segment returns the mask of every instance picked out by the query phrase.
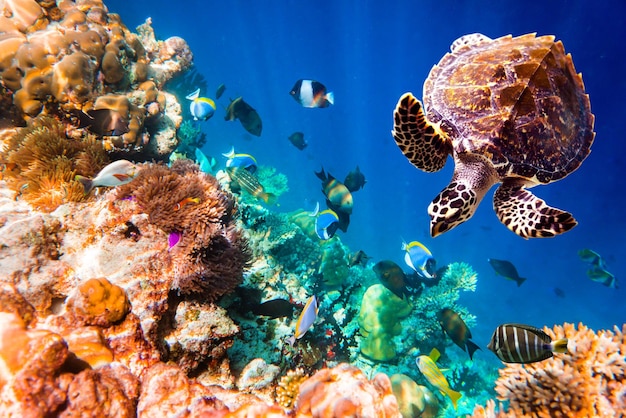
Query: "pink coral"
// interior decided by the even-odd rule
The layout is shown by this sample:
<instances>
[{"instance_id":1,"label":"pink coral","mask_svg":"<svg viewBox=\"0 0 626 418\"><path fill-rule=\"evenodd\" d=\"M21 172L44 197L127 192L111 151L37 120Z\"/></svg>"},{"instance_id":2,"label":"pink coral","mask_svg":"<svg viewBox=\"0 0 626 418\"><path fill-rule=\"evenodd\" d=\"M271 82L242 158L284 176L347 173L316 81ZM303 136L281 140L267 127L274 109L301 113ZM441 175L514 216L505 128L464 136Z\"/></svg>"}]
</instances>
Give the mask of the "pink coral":
<instances>
[{"instance_id":1,"label":"pink coral","mask_svg":"<svg viewBox=\"0 0 626 418\"><path fill-rule=\"evenodd\" d=\"M335 417L354 416L389 417L401 417L397 401L392 391L392 386L388 377L384 374L378 374L370 382L361 370L346 363L343 363L331 369L322 369L300 385L300 392L296 402L296 416L301 417Z\"/></svg>"},{"instance_id":2,"label":"pink coral","mask_svg":"<svg viewBox=\"0 0 626 418\"><path fill-rule=\"evenodd\" d=\"M497 416L516 417L602 417L617 416L626 410L626 324L620 329L616 326L613 331L600 331L596 333L581 323L577 326L566 323L551 329L547 328L543 329L553 340L565 337L569 340L568 344L569 354L558 354L545 361L526 365L510 364L500 371L500 376L496 383L496 391L500 400L509 402L508 411Z\"/></svg>"}]
</instances>

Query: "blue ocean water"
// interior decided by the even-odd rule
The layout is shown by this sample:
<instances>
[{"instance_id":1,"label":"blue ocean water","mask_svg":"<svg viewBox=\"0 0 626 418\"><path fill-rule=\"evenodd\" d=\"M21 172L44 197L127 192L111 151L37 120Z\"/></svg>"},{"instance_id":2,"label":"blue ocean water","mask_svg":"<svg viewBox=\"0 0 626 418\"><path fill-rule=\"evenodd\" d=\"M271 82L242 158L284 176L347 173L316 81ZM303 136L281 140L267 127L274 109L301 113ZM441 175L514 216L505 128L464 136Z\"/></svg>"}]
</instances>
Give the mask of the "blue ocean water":
<instances>
[{"instance_id":1,"label":"blue ocean water","mask_svg":"<svg viewBox=\"0 0 626 418\"><path fill-rule=\"evenodd\" d=\"M353 251L362 249L376 260L390 259L402 264L401 240L419 240L430 248L440 264L465 260L479 273L478 289L460 300L478 319L473 339L484 348L495 326L505 322L520 322L539 326L581 321L597 330L626 322L625 287L626 188L624 180L626 146L622 144L626 90L626 5L620 1L511 1L353 1L209 1L111 0L106 2L110 11L118 13L131 30L150 16L158 39L181 35L192 48L196 68L207 79L209 98L221 82L228 87L213 118L201 125L208 138L204 151L217 157L231 148L254 155L260 164L274 167L288 176L290 191L282 197L277 211L312 210L316 201L324 202L315 172L322 168L341 179L358 164L368 181L364 189L354 193L355 205L349 231L340 237ZM479 32L493 38L508 34L519 35L532 32L556 35L573 57L577 71L581 71L596 119L596 139L589 157L575 173L557 183L532 189L536 194L554 206L570 211L580 223L574 230L552 239L523 240L501 225L491 207L492 189L470 221L435 239L429 237L427 207L434 196L449 183L453 167L451 159L442 171L432 175L418 171L404 158L391 137L392 112L400 95L409 90L421 99L423 83L431 69L460 35ZM335 105L325 109L306 109L297 104L288 94L296 79L317 79L335 93ZM264 129L260 139L247 134L239 124L222 120L228 99L241 96L261 114ZM622 286L616 290L588 280L585 264L578 259L577 251L587 247L601 254ZM487 262L488 257L512 261L527 280L521 287L496 275ZM310 146L301 152L286 139L294 131L303 131ZM563 290L564 298L554 293L556 288Z\"/></svg>"}]
</instances>

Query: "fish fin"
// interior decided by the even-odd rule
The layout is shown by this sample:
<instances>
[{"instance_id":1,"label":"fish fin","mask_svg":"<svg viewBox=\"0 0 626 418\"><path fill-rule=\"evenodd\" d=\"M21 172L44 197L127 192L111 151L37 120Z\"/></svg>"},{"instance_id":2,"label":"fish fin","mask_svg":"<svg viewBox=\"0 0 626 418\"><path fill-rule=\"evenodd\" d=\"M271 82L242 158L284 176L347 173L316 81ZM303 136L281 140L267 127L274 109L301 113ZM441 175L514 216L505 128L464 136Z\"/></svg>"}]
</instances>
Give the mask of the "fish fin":
<instances>
[{"instance_id":1,"label":"fish fin","mask_svg":"<svg viewBox=\"0 0 626 418\"><path fill-rule=\"evenodd\" d=\"M514 280L517 282L517 286L520 287L524 281L528 280L525 278L518 277L518 278Z\"/></svg>"},{"instance_id":2,"label":"fish fin","mask_svg":"<svg viewBox=\"0 0 626 418\"><path fill-rule=\"evenodd\" d=\"M440 355L440 352L435 348L433 348L430 353L429 356L433 361L434 362L435 362L439 359Z\"/></svg>"},{"instance_id":3,"label":"fish fin","mask_svg":"<svg viewBox=\"0 0 626 418\"><path fill-rule=\"evenodd\" d=\"M446 390L446 393L450 398L453 404L454 409L456 410L457 408L457 404L458 400L462 397L462 394L448 387Z\"/></svg>"},{"instance_id":4,"label":"fish fin","mask_svg":"<svg viewBox=\"0 0 626 418\"><path fill-rule=\"evenodd\" d=\"M85 194L87 194L94 188L92 179L79 175L75 175L75 180L79 182L83 185Z\"/></svg>"},{"instance_id":5,"label":"fish fin","mask_svg":"<svg viewBox=\"0 0 626 418\"><path fill-rule=\"evenodd\" d=\"M319 213L319 209L320 207L319 202L316 202L316 206L313 212L308 214L310 215L308 216L314 217L318 215Z\"/></svg>"},{"instance_id":6,"label":"fish fin","mask_svg":"<svg viewBox=\"0 0 626 418\"><path fill-rule=\"evenodd\" d=\"M194 100L199 97L200 93L200 87L193 92L186 96L186 99L190 100Z\"/></svg>"},{"instance_id":7,"label":"fish fin","mask_svg":"<svg viewBox=\"0 0 626 418\"><path fill-rule=\"evenodd\" d=\"M230 159L231 157L232 159L235 155L235 154L234 145L228 153L222 153L223 156Z\"/></svg>"},{"instance_id":8,"label":"fish fin","mask_svg":"<svg viewBox=\"0 0 626 418\"><path fill-rule=\"evenodd\" d=\"M271 193L264 193L266 192L262 193L259 196L266 204L271 205L275 204L277 199L277 196Z\"/></svg>"},{"instance_id":9,"label":"fish fin","mask_svg":"<svg viewBox=\"0 0 626 418\"><path fill-rule=\"evenodd\" d=\"M569 353L567 346L568 342L568 338L562 338L552 343L553 349L552 351L558 353Z\"/></svg>"},{"instance_id":10,"label":"fish fin","mask_svg":"<svg viewBox=\"0 0 626 418\"><path fill-rule=\"evenodd\" d=\"M472 359L473 361L473 355L475 351L480 349L480 347L476 344L473 342L469 340L466 341L467 350L471 361Z\"/></svg>"},{"instance_id":11,"label":"fish fin","mask_svg":"<svg viewBox=\"0 0 626 418\"><path fill-rule=\"evenodd\" d=\"M126 181L130 176L126 175L128 174L123 174L119 173L121 174L113 174L113 175L117 180L122 181Z\"/></svg>"},{"instance_id":12,"label":"fish fin","mask_svg":"<svg viewBox=\"0 0 626 418\"><path fill-rule=\"evenodd\" d=\"M324 182L328 181L327 180L327 176L322 166L321 171L317 172L314 172L318 178Z\"/></svg>"},{"instance_id":13,"label":"fish fin","mask_svg":"<svg viewBox=\"0 0 626 418\"><path fill-rule=\"evenodd\" d=\"M332 92L327 92L327 94L325 96L326 100L332 105L334 105L334 93Z\"/></svg>"}]
</instances>

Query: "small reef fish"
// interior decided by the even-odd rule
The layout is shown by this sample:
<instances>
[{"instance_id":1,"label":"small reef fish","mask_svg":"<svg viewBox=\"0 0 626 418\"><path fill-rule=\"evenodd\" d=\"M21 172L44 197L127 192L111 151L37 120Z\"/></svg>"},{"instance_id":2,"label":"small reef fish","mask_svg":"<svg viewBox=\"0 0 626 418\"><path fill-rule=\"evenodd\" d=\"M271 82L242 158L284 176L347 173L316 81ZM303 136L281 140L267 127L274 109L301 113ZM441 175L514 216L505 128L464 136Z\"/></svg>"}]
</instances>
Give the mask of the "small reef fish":
<instances>
[{"instance_id":1,"label":"small reef fish","mask_svg":"<svg viewBox=\"0 0 626 418\"><path fill-rule=\"evenodd\" d=\"M599 254L592 250L588 249L584 249L577 252L580 258L580 259L590 264L591 268L587 271L587 275L591 280L602 284L611 288L617 288L617 282L615 276L606 270L606 264L603 258Z\"/></svg>"},{"instance_id":2,"label":"small reef fish","mask_svg":"<svg viewBox=\"0 0 626 418\"><path fill-rule=\"evenodd\" d=\"M225 84L221 84L217 87L215 95L216 100L220 99L226 89L226 88Z\"/></svg>"},{"instance_id":3,"label":"small reef fish","mask_svg":"<svg viewBox=\"0 0 626 418\"><path fill-rule=\"evenodd\" d=\"M355 192L362 188L365 185L366 181L365 177L360 170L358 164L355 169L349 172L346 176L343 183L347 187L350 192Z\"/></svg>"},{"instance_id":4,"label":"small reef fish","mask_svg":"<svg viewBox=\"0 0 626 418\"><path fill-rule=\"evenodd\" d=\"M322 83L312 80L299 79L294 85L289 94L299 103L304 107L309 108L324 108L334 104L334 96L333 92L327 92L326 88Z\"/></svg>"},{"instance_id":5,"label":"small reef fish","mask_svg":"<svg viewBox=\"0 0 626 418\"><path fill-rule=\"evenodd\" d=\"M416 363L421 373L425 376L429 383L438 389L443 394L447 395L452 401L454 409L457 410L457 402L462 396L462 394L451 389L447 380L435 362L437 361L440 356L439 351L434 347L429 355L421 355L416 359Z\"/></svg>"},{"instance_id":6,"label":"small reef fish","mask_svg":"<svg viewBox=\"0 0 626 418\"><path fill-rule=\"evenodd\" d=\"M408 243L402 242L402 250L405 251L405 263L419 275L427 279L434 279L436 274L436 262L430 251L422 243L415 241Z\"/></svg>"},{"instance_id":7,"label":"small reef fish","mask_svg":"<svg viewBox=\"0 0 626 418\"><path fill-rule=\"evenodd\" d=\"M243 167L231 167L226 169L232 181L233 179L240 187L253 196L260 199L267 204L272 204L276 202L276 197L274 194L265 192L263 185L259 182L256 176Z\"/></svg>"},{"instance_id":8,"label":"small reef fish","mask_svg":"<svg viewBox=\"0 0 626 418\"><path fill-rule=\"evenodd\" d=\"M487 347L502 361L506 363L516 363L527 364L542 361L552 357L554 352L561 353L568 353L567 346L568 342L567 338L563 338L556 341L552 341L551 337L541 330L531 326L520 324L503 324L496 328Z\"/></svg>"},{"instance_id":9,"label":"small reef fish","mask_svg":"<svg viewBox=\"0 0 626 418\"><path fill-rule=\"evenodd\" d=\"M337 214L333 210L327 209L321 212L319 210L319 203L317 203L315 210L309 215L315 218L315 231L317 236L322 240L327 240L333 237L337 230L339 226L339 218Z\"/></svg>"},{"instance_id":10,"label":"small reef fish","mask_svg":"<svg viewBox=\"0 0 626 418\"><path fill-rule=\"evenodd\" d=\"M113 187L128 183L133 180L138 173L139 169L136 165L129 161L125 160L118 160L109 164L105 167L92 179L77 175L74 179L84 185L85 193L89 193L94 187Z\"/></svg>"},{"instance_id":11,"label":"small reef fish","mask_svg":"<svg viewBox=\"0 0 626 418\"><path fill-rule=\"evenodd\" d=\"M301 150L305 149L308 145L308 144L304 138L304 133L300 132L293 132L288 138L291 143L297 148Z\"/></svg>"},{"instance_id":12,"label":"small reef fish","mask_svg":"<svg viewBox=\"0 0 626 418\"><path fill-rule=\"evenodd\" d=\"M226 163L226 167L229 168L240 167L245 169L251 173L255 173L257 169L257 161L252 155L248 154L239 153L235 153L234 147L227 153L221 154L228 159Z\"/></svg>"},{"instance_id":13,"label":"small reef fish","mask_svg":"<svg viewBox=\"0 0 626 418\"><path fill-rule=\"evenodd\" d=\"M528 279L520 277L515 267L511 262L504 260L492 259L488 259L488 261L494 270L496 274L501 276L506 279L511 280L516 282L518 287Z\"/></svg>"},{"instance_id":14,"label":"small reef fish","mask_svg":"<svg viewBox=\"0 0 626 418\"><path fill-rule=\"evenodd\" d=\"M244 101L242 97L235 98L237 99L232 100L226 110L225 121L233 121L238 118L245 130L256 136L260 136L262 131L262 121L257 111Z\"/></svg>"},{"instance_id":15,"label":"small reef fish","mask_svg":"<svg viewBox=\"0 0 626 418\"><path fill-rule=\"evenodd\" d=\"M318 303L315 295L312 295L307 301L300 315L296 324L295 333L295 338L298 339L302 338L305 334L311 327L316 319L318 315Z\"/></svg>"},{"instance_id":16,"label":"small reef fish","mask_svg":"<svg viewBox=\"0 0 626 418\"><path fill-rule=\"evenodd\" d=\"M196 162L199 166L201 171L205 173L214 173L217 166L217 160L213 157L207 157L199 148L195 148L195 156Z\"/></svg>"},{"instance_id":17,"label":"small reef fish","mask_svg":"<svg viewBox=\"0 0 626 418\"><path fill-rule=\"evenodd\" d=\"M372 258L363 251L361 249L350 256L349 263L348 262L349 267L352 267L358 265L362 266L366 266L368 261Z\"/></svg>"},{"instance_id":18,"label":"small reef fish","mask_svg":"<svg viewBox=\"0 0 626 418\"><path fill-rule=\"evenodd\" d=\"M557 297L564 298L565 296L565 292L560 288L557 287L553 288L553 291Z\"/></svg>"},{"instance_id":19,"label":"small reef fish","mask_svg":"<svg viewBox=\"0 0 626 418\"><path fill-rule=\"evenodd\" d=\"M175 205L174 210L177 211L181 209L186 205L190 203L194 203L196 204L200 203L200 198L196 197L187 197L179 202Z\"/></svg>"},{"instance_id":20,"label":"small reef fish","mask_svg":"<svg viewBox=\"0 0 626 418\"><path fill-rule=\"evenodd\" d=\"M397 296L402 299L404 294L408 294L406 278L405 273L399 265L390 260L384 260L377 263L373 266L373 270L383 285Z\"/></svg>"},{"instance_id":21,"label":"small reef fish","mask_svg":"<svg viewBox=\"0 0 626 418\"><path fill-rule=\"evenodd\" d=\"M471 360L474 352L481 348L470 340L472 337L471 332L460 316L454 310L447 308L445 308L437 313L437 318L443 330L451 339L455 344L465 351L466 349Z\"/></svg>"},{"instance_id":22,"label":"small reef fish","mask_svg":"<svg viewBox=\"0 0 626 418\"><path fill-rule=\"evenodd\" d=\"M78 110L72 112L79 119L79 128L86 128L93 133L99 136L119 136L129 132L129 126L128 115L124 115L118 111L110 109L91 109L86 112Z\"/></svg>"},{"instance_id":23,"label":"small reef fish","mask_svg":"<svg viewBox=\"0 0 626 418\"><path fill-rule=\"evenodd\" d=\"M191 115L193 116L194 120L198 120L205 121L209 119L213 116L216 109L216 106L213 100L205 97L200 97L200 89L198 88L197 90L190 94L185 97L191 101L190 108Z\"/></svg>"},{"instance_id":24,"label":"small reef fish","mask_svg":"<svg viewBox=\"0 0 626 418\"><path fill-rule=\"evenodd\" d=\"M316 176L322 181L322 190L327 199L328 206L337 212L342 212L348 214L352 214L353 204L353 198L351 193L345 185L337 180L330 174L325 173L324 168L319 172L315 172Z\"/></svg>"},{"instance_id":25,"label":"small reef fish","mask_svg":"<svg viewBox=\"0 0 626 418\"><path fill-rule=\"evenodd\" d=\"M252 308L252 312L256 315L266 316L273 319L283 317L288 317L292 315L294 308L294 304L288 300L280 298L269 300L257 305Z\"/></svg>"}]
</instances>

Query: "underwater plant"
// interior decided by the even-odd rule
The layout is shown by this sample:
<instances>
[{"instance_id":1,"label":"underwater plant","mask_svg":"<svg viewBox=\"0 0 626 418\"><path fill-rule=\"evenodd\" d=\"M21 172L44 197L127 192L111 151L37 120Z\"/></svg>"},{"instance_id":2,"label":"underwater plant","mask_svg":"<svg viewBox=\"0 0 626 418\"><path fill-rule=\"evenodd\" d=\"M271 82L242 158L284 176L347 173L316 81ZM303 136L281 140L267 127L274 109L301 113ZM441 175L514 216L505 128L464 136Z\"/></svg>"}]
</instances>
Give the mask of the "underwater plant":
<instances>
[{"instance_id":1,"label":"underwater plant","mask_svg":"<svg viewBox=\"0 0 626 418\"><path fill-rule=\"evenodd\" d=\"M36 209L48 212L55 210L59 205L69 202L80 202L89 199L90 195L86 195L82 184L74 179L76 175L91 177L109 162L108 158L101 144L92 138L67 139L63 124L50 116L39 116L30 120L27 127L18 129L7 140L1 155L6 167L4 176L10 188L19 193L18 197L24 199Z\"/></svg>"}]
</instances>

